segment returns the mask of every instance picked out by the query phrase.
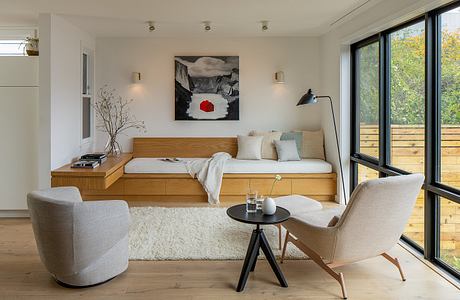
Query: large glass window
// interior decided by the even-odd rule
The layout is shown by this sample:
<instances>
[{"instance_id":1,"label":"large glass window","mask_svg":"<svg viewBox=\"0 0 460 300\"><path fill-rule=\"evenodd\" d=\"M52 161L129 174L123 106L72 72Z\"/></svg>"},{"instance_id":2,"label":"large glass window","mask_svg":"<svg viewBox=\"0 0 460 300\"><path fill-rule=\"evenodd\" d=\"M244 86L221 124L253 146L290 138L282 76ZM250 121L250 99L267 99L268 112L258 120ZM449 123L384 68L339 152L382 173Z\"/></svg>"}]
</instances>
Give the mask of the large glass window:
<instances>
[{"instance_id":1,"label":"large glass window","mask_svg":"<svg viewBox=\"0 0 460 300\"><path fill-rule=\"evenodd\" d=\"M444 198L441 198L440 203L441 210L440 211L441 216L440 223L440 258L445 262L460 272L460 204L454 202Z\"/></svg>"},{"instance_id":2,"label":"large glass window","mask_svg":"<svg viewBox=\"0 0 460 300\"><path fill-rule=\"evenodd\" d=\"M460 189L460 8L456 7L440 15L442 25L441 30L441 82L440 84L441 100L441 183Z\"/></svg>"},{"instance_id":3,"label":"large glass window","mask_svg":"<svg viewBox=\"0 0 460 300\"><path fill-rule=\"evenodd\" d=\"M374 43L358 48L356 52L357 72L357 78L356 83L357 95L359 103L359 126L360 136L359 149L360 153L366 154L374 157L378 157L379 139L379 130L378 126L379 116L379 42Z\"/></svg>"},{"instance_id":4,"label":"large glass window","mask_svg":"<svg viewBox=\"0 0 460 300\"><path fill-rule=\"evenodd\" d=\"M424 248L424 195L425 191L421 190L417 198L414 209L410 218L406 226L404 231L404 235L412 241L416 243L419 247Z\"/></svg>"},{"instance_id":5,"label":"large glass window","mask_svg":"<svg viewBox=\"0 0 460 300\"><path fill-rule=\"evenodd\" d=\"M411 173L424 173L426 180L419 194L413 211L404 230L402 238L417 249L423 252L426 258L444 268L453 275L460 279L460 8L460 2L456 1L422 15L415 19L388 29L364 40L352 45L352 99L351 118L353 122L351 143L352 187L365 180L382 176L394 176ZM379 45L378 49L371 50L374 45ZM369 62L377 60L377 66ZM372 76L378 70L378 76Z\"/></svg>"},{"instance_id":6,"label":"large glass window","mask_svg":"<svg viewBox=\"0 0 460 300\"><path fill-rule=\"evenodd\" d=\"M358 183L369 180L379 178L379 172L372 169L359 164L358 167Z\"/></svg>"},{"instance_id":7,"label":"large glass window","mask_svg":"<svg viewBox=\"0 0 460 300\"><path fill-rule=\"evenodd\" d=\"M390 111L391 133L391 165L403 170L411 172L419 172L423 173L424 167L424 145L425 135L424 131L425 115L425 53L425 47L424 22L420 22L415 24L401 29L390 34Z\"/></svg>"}]
</instances>

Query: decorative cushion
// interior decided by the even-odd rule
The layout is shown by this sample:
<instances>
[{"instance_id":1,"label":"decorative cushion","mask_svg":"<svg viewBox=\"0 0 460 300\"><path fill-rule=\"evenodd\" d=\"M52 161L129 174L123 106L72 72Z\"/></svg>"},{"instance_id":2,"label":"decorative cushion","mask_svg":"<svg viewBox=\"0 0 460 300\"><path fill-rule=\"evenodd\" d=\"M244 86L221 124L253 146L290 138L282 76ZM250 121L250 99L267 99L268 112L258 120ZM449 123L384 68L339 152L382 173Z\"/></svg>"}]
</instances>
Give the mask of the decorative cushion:
<instances>
[{"instance_id":1,"label":"decorative cushion","mask_svg":"<svg viewBox=\"0 0 460 300\"><path fill-rule=\"evenodd\" d=\"M262 146L263 136L244 136L238 135L237 139L238 141L238 148L237 159L248 160L259 160L262 158L261 154L261 150Z\"/></svg>"},{"instance_id":2,"label":"decorative cushion","mask_svg":"<svg viewBox=\"0 0 460 300\"><path fill-rule=\"evenodd\" d=\"M286 140L282 141L280 140L274 142L278 156L278 161L297 161L301 160L298 153L295 140Z\"/></svg>"},{"instance_id":3,"label":"decorative cushion","mask_svg":"<svg viewBox=\"0 0 460 300\"><path fill-rule=\"evenodd\" d=\"M263 159L277 159L277 153L275 149L274 141L279 140L280 140L282 133L283 132L272 131L274 132L269 132L251 131L249 135L252 136L261 136L263 137L261 154Z\"/></svg>"},{"instance_id":4,"label":"decorative cushion","mask_svg":"<svg viewBox=\"0 0 460 300\"><path fill-rule=\"evenodd\" d=\"M302 141L303 139L302 146L302 153L301 157L303 158L320 159L325 160L324 149L324 140L323 133L322 129L317 131L302 131L302 136L303 134Z\"/></svg>"},{"instance_id":5,"label":"decorative cushion","mask_svg":"<svg viewBox=\"0 0 460 300\"><path fill-rule=\"evenodd\" d=\"M302 150L303 136L302 132L283 132L281 136L280 140L295 140L298 153L301 158L302 155Z\"/></svg>"}]
</instances>

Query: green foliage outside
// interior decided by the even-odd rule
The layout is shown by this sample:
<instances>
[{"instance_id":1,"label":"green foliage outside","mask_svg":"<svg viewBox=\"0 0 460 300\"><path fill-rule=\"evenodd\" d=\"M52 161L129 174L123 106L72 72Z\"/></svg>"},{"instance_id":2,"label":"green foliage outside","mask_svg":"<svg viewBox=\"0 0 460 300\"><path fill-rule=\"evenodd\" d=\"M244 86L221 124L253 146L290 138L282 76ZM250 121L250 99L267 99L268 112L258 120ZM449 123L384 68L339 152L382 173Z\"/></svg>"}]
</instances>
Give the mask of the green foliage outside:
<instances>
[{"instance_id":1,"label":"green foliage outside","mask_svg":"<svg viewBox=\"0 0 460 300\"><path fill-rule=\"evenodd\" d=\"M445 261L446 262L452 267L456 270L460 272L460 257L456 256L456 255L455 251L449 251L443 250L443 251L441 254L441 260Z\"/></svg>"},{"instance_id":2,"label":"green foliage outside","mask_svg":"<svg viewBox=\"0 0 460 300\"><path fill-rule=\"evenodd\" d=\"M379 108L378 109L379 97L379 43L374 43L359 49L359 57L357 61L359 64L358 70L359 94L360 99L359 103L360 107L360 122L367 124L378 124Z\"/></svg>"},{"instance_id":3,"label":"green foliage outside","mask_svg":"<svg viewBox=\"0 0 460 300\"><path fill-rule=\"evenodd\" d=\"M390 60L391 86L391 123L403 125L424 125L425 73L425 43L424 32L417 28L409 27L391 35L391 56ZM454 32L443 31L442 36L442 53L441 64L442 68L441 87L441 101L442 125L460 125L460 31ZM359 49L359 85L360 101L360 122L367 124L378 124L378 117L379 87L378 83L379 73L379 55L378 42Z\"/></svg>"}]
</instances>

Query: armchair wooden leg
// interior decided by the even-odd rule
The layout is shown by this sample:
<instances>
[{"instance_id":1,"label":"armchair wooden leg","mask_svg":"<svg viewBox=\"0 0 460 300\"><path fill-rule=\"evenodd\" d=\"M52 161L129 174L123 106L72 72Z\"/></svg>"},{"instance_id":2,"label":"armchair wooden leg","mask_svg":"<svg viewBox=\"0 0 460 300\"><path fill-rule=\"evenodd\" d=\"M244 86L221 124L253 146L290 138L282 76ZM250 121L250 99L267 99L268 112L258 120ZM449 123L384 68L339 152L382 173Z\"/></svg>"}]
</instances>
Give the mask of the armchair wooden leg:
<instances>
[{"instance_id":1,"label":"armchair wooden leg","mask_svg":"<svg viewBox=\"0 0 460 300\"><path fill-rule=\"evenodd\" d=\"M398 259L396 258L391 257L389 254L385 253L382 254L382 256L398 268L402 281L406 281L406 279L401 266Z\"/></svg>"},{"instance_id":2,"label":"armchair wooden leg","mask_svg":"<svg viewBox=\"0 0 460 300\"><path fill-rule=\"evenodd\" d=\"M338 273L339 277L338 281L341 287L343 299L347 299L347 292L344 279L344 276L342 272Z\"/></svg>"},{"instance_id":3,"label":"armchair wooden leg","mask_svg":"<svg viewBox=\"0 0 460 300\"><path fill-rule=\"evenodd\" d=\"M296 239L291 236L289 241L290 241L309 257L318 265L336 280L337 280L341 287L342 295L343 295L343 299L347 299L347 292L343 273L339 273L335 272L332 268L327 265L318 254L308 247Z\"/></svg>"},{"instance_id":4,"label":"armchair wooden leg","mask_svg":"<svg viewBox=\"0 0 460 300\"><path fill-rule=\"evenodd\" d=\"M284 243L281 257L280 262L281 263L283 263L286 251L287 245L290 240L290 235L288 230L286 233L286 235Z\"/></svg>"}]
</instances>

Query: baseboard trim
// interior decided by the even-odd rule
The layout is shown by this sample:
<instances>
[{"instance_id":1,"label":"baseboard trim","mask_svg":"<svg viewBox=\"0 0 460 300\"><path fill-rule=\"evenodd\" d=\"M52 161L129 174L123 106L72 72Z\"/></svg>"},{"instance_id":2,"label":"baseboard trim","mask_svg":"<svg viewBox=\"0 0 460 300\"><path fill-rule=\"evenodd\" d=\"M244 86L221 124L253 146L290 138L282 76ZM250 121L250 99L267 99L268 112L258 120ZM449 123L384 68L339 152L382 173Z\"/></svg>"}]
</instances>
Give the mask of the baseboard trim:
<instances>
[{"instance_id":1,"label":"baseboard trim","mask_svg":"<svg viewBox=\"0 0 460 300\"><path fill-rule=\"evenodd\" d=\"M28 210L0 210L0 218L29 218L29 214Z\"/></svg>"}]
</instances>

